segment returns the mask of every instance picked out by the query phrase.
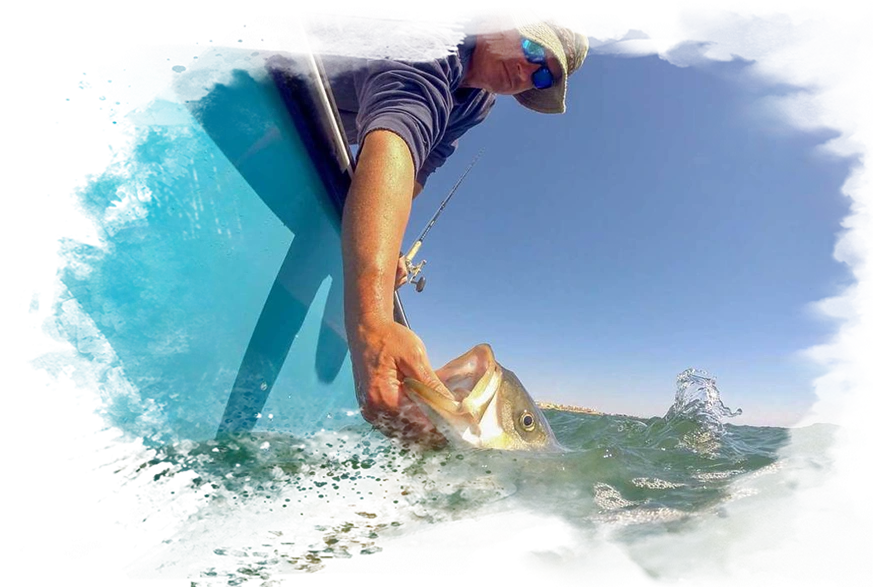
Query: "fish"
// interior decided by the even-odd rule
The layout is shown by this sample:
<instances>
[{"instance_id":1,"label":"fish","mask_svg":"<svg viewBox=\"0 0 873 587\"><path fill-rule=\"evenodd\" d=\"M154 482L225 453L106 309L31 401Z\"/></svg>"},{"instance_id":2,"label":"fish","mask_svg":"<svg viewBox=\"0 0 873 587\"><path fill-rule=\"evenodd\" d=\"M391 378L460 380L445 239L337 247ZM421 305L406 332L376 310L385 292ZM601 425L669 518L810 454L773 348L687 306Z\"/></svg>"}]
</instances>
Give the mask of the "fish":
<instances>
[{"instance_id":1,"label":"fish","mask_svg":"<svg viewBox=\"0 0 873 587\"><path fill-rule=\"evenodd\" d=\"M556 438L545 416L514 373L497 363L491 345L483 343L476 346L437 370L436 374L449 390L450 396L413 378L404 379L403 386L408 395L429 417L439 432L449 440L482 449L492 449L512 451L537 451L560 452L564 450Z\"/></svg>"}]
</instances>

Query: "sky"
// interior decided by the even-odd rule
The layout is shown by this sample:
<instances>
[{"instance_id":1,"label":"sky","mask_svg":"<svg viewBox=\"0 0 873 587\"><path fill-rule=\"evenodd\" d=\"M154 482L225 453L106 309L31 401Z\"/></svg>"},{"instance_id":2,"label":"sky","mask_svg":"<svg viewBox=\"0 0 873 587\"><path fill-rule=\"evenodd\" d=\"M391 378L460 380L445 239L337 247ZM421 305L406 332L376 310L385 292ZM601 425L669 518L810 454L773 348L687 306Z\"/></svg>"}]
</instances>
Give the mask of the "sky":
<instances>
[{"instance_id":1,"label":"sky","mask_svg":"<svg viewBox=\"0 0 873 587\"><path fill-rule=\"evenodd\" d=\"M488 119L465 134L455 155L433 175L414 204L403 246L408 249L480 148L485 151L428 235L416 260L426 259L424 292L405 286L400 292L412 328L422 339L434 369L482 342L491 344L498 362L515 372L537 400L584 406L605 412L645 417L664 416L675 398L677 375L691 366L713 375L725 405L744 414L724 421L738 425L797 427L819 422L841 424L871 385L855 352L855 338L865 334L865 306L871 286L869 239L871 147L855 95L842 91L858 73L862 29L811 10L775 13L702 9L683 9L675 19L674 43L659 51L652 43L652 30L590 23L590 52L581 70L570 77L566 115L544 115L526 110L510 97L501 96Z\"/></svg>"}]
</instances>

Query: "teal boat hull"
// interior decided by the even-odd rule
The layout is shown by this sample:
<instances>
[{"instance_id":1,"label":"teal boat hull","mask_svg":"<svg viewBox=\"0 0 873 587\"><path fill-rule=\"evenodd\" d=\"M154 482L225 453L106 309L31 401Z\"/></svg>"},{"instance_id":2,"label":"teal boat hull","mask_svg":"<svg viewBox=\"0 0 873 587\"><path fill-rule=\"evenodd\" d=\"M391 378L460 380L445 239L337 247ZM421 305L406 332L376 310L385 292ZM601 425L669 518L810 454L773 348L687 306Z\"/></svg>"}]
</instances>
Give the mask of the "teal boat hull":
<instances>
[{"instance_id":1,"label":"teal boat hull","mask_svg":"<svg viewBox=\"0 0 873 587\"><path fill-rule=\"evenodd\" d=\"M277 431L307 437L363 422L357 406L343 319L340 231L343 176L304 117L312 112L294 96L294 78L285 77L297 56L236 45L234 43L137 46L137 56L109 67L102 79L108 97L123 105L125 146L103 171L86 174L70 195L75 209L92 227L96 245L74 236L58 239L58 265L49 315L42 320L42 334L64 347L38 352L29 362L32 369L44 372L53 386L66 376L79 390L91 392L104 430L146 447L207 438L238 431Z\"/></svg>"}]
</instances>

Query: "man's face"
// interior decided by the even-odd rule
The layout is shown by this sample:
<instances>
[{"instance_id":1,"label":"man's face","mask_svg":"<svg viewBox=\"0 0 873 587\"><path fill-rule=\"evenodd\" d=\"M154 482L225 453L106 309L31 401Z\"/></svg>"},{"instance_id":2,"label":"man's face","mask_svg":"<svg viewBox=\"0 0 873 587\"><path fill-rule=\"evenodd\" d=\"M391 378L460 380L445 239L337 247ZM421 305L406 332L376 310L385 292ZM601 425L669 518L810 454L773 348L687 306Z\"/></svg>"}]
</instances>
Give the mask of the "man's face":
<instances>
[{"instance_id":1,"label":"man's face","mask_svg":"<svg viewBox=\"0 0 873 587\"><path fill-rule=\"evenodd\" d=\"M542 64L528 62L521 47L522 37L516 29L477 35L476 47L471 62L469 80L470 85L498 94L507 95L514 95L533 88L532 74L540 68ZM547 66L557 82L561 71L559 63L553 54L547 51Z\"/></svg>"}]
</instances>

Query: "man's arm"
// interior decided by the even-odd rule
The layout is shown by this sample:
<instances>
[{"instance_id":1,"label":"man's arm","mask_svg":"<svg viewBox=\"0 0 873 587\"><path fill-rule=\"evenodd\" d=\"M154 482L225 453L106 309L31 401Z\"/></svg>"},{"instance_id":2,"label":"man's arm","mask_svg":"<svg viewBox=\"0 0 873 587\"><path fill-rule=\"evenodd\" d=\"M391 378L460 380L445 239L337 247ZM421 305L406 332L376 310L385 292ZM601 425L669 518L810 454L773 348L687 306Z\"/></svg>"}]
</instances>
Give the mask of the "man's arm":
<instances>
[{"instance_id":1,"label":"man's arm","mask_svg":"<svg viewBox=\"0 0 873 587\"><path fill-rule=\"evenodd\" d=\"M366 322L392 321L394 269L411 208L413 185L413 167L412 158L404 141L397 135L389 131L380 130L369 133L361 149L353 180L343 213L342 242L346 299L346 328Z\"/></svg>"},{"instance_id":2,"label":"man's arm","mask_svg":"<svg viewBox=\"0 0 873 587\"><path fill-rule=\"evenodd\" d=\"M343 214L342 242L346 328L353 366L357 398L365 418L387 434L438 444L442 439L428 419L401 389L404 377L413 377L448 394L430 366L423 343L412 331L393 321L393 305L397 260L410 212L415 185L413 160L406 143L395 133L383 129L369 132L364 140Z\"/></svg>"}]
</instances>

